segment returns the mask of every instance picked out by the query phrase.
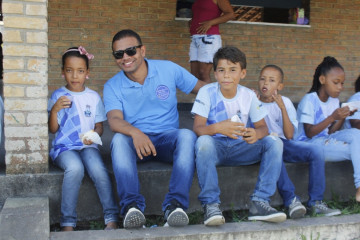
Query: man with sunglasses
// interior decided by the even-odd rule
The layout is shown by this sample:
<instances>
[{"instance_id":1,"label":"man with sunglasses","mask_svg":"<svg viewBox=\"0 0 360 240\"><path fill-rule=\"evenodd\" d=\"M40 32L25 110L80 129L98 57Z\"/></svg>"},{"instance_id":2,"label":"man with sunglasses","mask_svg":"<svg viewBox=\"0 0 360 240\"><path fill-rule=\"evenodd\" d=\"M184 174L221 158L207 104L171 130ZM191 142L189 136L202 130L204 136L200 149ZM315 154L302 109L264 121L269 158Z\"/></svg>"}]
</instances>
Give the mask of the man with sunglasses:
<instances>
[{"instance_id":1,"label":"man with sunglasses","mask_svg":"<svg viewBox=\"0 0 360 240\"><path fill-rule=\"evenodd\" d=\"M197 137L193 132L187 129L179 129L176 93L177 88L186 93L195 92L204 84L182 67L170 61L160 60L151 60L145 58L146 49L137 33L128 29L118 32L114 37L112 43L113 56L121 71L105 83L103 96L108 120L110 127L115 134L111 144L111 151L113 167L117 184L117 189L120 200L121 212L124 217L124 228L139 228L145 224L145 218L143 214L145 207L145 199L139 192L139 183L136 162L153 160L173 163L173 169L169 186L169 191L162 205L165 216L166 225L173 226L182 226L187 225L189 220L185 211L189 204L189 191L192 183L195 165L194 158L194 145Z\"/></svg>"}]
</instances>

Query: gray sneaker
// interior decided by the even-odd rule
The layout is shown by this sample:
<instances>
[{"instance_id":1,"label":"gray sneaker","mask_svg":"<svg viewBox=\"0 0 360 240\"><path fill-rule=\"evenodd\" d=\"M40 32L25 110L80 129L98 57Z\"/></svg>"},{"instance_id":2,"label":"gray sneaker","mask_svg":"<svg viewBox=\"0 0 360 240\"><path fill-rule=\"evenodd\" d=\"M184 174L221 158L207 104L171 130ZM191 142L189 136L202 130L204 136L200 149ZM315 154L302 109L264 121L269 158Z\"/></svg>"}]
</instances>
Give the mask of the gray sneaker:
<instances>
[{"instance_id":1,"label":"gray sneaker","mask_svg":"<svg viewBox=\"0 0 360 240\"><path fill-rule=\"evenodd\" d=\"M128 210L125 216L123 221L123 225L125 229L138 228L142 228L146 221L144 214L136 207L138 206L131 206L127 208L129 209Z\"/></svg>"},{"instance_id":2,"label":"gray sneaker","mask_svg":"<svg viewBox=\"0 0 360 240\"><path fill-rule=\"evenodd\" d=\"M297 197L295 197L292 201L290 205L289 204L288 212L291 219L303 218L306 213L306 208L305 208Z\"/></svg>"},{"instance_id":3,"label":"gray sneaker","mask_svg":"<svg viewBox=\"0 0 360 240\"><path fill-rule=\"evenodd\" d=\"M168 226L177 227L188 225L189 221L188 217L184 210L183 210L181 205L175 200L174 199L168 207L167 207L165 211L164 218L166 222L164 226Z\"/></svg>"},{"instance_id":4,"label":"gray sneaker","mask_svg":"<svg viewBox=\"0 0 360 240\"><path fill-rule=\"evenodd\" d=\"M342 214L340 213L342 212L338 209L333 209L329 208L325 202L321 201L316 201L315 204L311 208L312 213L319 214L321 214L325 216L334 216Z\"/></svg>"},{"instance_id":5,"label":"gray sneaker","mask_svg":"<svg viewBox=\"0 0 360 240\"><path fill-rule=\"evenodd\" d=\"M256 201L251 201L250 204L248 220L256 220L272 222L276 222L276 223L285 221L286 219L286 214L282 212L280 212L270 206L268 202Z\"/></svg>"},{"instance_id":6,"label":"gray sneaker","mask_svg":"<svg viewBox=\"0 0 360 240\"><path fill-rule=\"evenodd\" d=\"M218 203L214 203L210 204L206 204L203 206L204 210L204 224L207 226L217 226L221 225L225 223L225 219L223 216Z\"/></svg>"}]
</instances>

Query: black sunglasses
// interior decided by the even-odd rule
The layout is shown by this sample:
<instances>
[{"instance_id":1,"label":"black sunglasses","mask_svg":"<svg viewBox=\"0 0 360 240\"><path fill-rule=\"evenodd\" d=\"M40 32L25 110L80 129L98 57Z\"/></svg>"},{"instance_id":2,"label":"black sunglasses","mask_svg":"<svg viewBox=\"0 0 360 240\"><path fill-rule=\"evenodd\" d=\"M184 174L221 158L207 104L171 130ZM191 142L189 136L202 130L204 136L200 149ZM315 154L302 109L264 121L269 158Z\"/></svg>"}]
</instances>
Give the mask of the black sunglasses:
<instances>
[{"instance_id":1,"label":"black sunglasses","mask_svg":"<svg viewBox=\"0 0 360 240\"><path fill-rule=\"evenodd\" d=\"M142 45L137 45L139 46L135 46L127 48L124 50L113 51L113 53L112 53L116 60L117 59L122 59L124 55L125 52L128 56L133 56L135 55L137 51L136 49L142 47Z\"/></svg>"}]
</instances>

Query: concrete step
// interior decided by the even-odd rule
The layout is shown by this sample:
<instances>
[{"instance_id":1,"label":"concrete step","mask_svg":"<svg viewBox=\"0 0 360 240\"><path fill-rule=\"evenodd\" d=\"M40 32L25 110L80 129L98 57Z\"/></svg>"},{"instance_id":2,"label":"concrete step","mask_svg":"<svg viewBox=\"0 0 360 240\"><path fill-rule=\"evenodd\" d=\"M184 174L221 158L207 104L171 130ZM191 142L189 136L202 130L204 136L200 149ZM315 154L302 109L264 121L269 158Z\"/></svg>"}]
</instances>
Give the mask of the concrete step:
<instances>
[{"instance_id":1,"label":"concrete step","mask_svg":"<svg viewBox=\"0 0 360 240\"><path fill-rule=\"evenodd\" d=\"M48 240L50 235L50 226L49 201L47 197L32 197L30 198L7 198L0 214L0 240Z\"/></svg>"},{"instance_id":2,"label":"concrete step","mask_svg":"<svg viewBox=\"0 0 360 240\"><path fill-rule=\"evenodd\" d=\"M360 239L360 214L355 215L350 215L334 217L322 217L306 218L295 220L288 220L279 224L260 222L251 222L227 223L219 227L206 227L202 225L193 225L180 228L170 227L162 227L131 230L120 229L112 231L107 231L99 230L95 231L61 232L51 232L50 237L51 240L65 240L69 239L86 240L90 239L95 240L133 240L137 239L158 240L210 240L245 239L258 239L275 240L284 239L288 240L293 239L316 239L320 240L325 239L347 240L354 239Z\"/></svg>"}]
</instances>

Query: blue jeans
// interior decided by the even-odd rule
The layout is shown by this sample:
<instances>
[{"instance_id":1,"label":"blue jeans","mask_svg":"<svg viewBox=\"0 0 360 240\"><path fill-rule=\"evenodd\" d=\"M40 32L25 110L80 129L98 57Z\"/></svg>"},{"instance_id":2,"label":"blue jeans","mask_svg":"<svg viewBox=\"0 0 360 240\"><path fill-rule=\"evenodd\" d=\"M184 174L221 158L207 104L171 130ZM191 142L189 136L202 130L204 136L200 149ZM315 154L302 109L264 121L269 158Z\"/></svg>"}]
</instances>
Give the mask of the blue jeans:
<instances>
[{"instance_id":1,"label":"blue jeans","mask_svg":"<svg viewBox=\"0 0 360 240\"><path fill-rule=\"evenodd\" d=\"M186 210L189 205L189 193L193 178L195 166L194 157L194 147L196 139L196 135L191 131L187 129L176 129L153 135L147 135L155 146L157 153L156 157L151 156L145 157L142 161L154 160L169 163L173 163L173 169L169 186L169 190L162 205L163 212L172 200L177 200ZM140 193L140 188L137 170L137 161L140 161L135 150L132 138L122 134L116 133L113 138L111 145L111 151L113 167L117 183L117 191L120 199L121 213L124 216L126 207L134 201L143 213L145 209L145 199Z\"/></svg>"},{"instance_id":2,"label":"blue jeans","mask_svg":"<svg viewBox=\"0 0 360 240\"><path fill-rule=\"evenodd\" d=\"M334 162L338 161L351 160L353 165L354 171L354 179L355 187L358 188L360 187L360 149L359 145L360 141L360 130L355 128L345 129L336 132L326 137L313 138L308 141L314 144L321 145L324 147L325 161L330 161Z\"/></svg>"},{"instance_id":3,"label":"blue jeans","mask_svg":"<svg viewBox=\"0 0 360 240\"><path fill-rule=\"evenodd\" d=\"M198 138L195 147L197 174L201 191L198 198L202 204L220 203L220 190L218 184L218 179L216 166L233 166L248 165L260 162L260 168L258 178L255 189L251 197L252 201L264 201L269 202L271 196L276 192L276 183L279 177L281 169L283 142L277 137L271 136L267 136L253 144L249 144L242 140L238 139L233 139L222 137L215 137L207 135L203 135Z\"/></svg>"},{"instance_id":4,"label":"blue jeans","mask_svg":"<svg viewBox=\"0 0 360 240\"><path fill-rule=\"evenodd\" d=\"M325 189L324 150L321 146L316 145L305 142L282 139L284 145L283 154L283 161L292 163L303 162L309 162L309 181L308 190L309 198L308 205L309 207L314 205L316 201L322 200ZM295 188L293 184L288 176L284 162L282 168L279 179L277 184L278 190L283 200L286 207L290 205L295 196Z\"/></svg>"},{"instance_id":5,"label":"blue jeans","mask_svg":"<svg viewBox=\"0 0 360 240\"><path fill-rule=\"evenodd\" d=\"M118 221L119 210L115 202L111 181L98 149L92 147L88 147L78 151L76 150L70 150L62 152L54 161L56 165L64 170L64 176L62 188L61 213L61 218L60 223L62 227L68 226L75 227L77 219L76 208L79 191L84 175L84 168L94 183L103 208L104 218L105 224Z\"/></svg>"}]
</instances>

